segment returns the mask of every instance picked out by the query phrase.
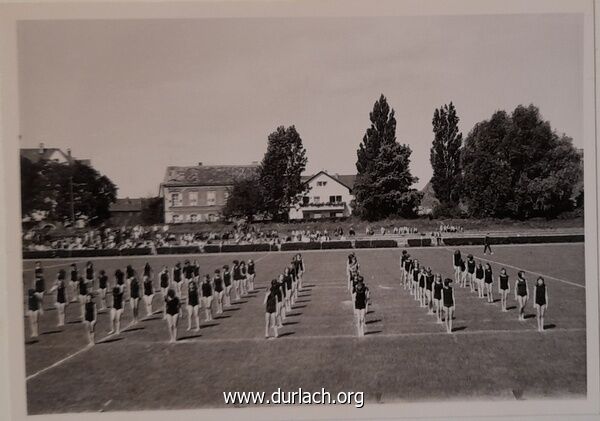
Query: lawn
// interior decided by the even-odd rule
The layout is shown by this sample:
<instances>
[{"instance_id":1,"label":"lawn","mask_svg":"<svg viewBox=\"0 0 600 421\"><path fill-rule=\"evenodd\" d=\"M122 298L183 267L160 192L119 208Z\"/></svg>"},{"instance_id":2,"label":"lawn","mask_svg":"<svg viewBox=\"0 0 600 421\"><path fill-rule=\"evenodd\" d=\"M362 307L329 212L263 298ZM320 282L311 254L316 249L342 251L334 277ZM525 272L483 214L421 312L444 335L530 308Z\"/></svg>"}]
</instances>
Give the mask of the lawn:
<instances>
[{"instance_id":1,"label":"lawn","mask_svg":"<svg viewBox=\"0 0 600 421\"><path fill-rule=\"evenodd\" d=\"M260 253L237 255L197 255L202 272L208 272L239 257L256 259L258 292L243 299L211 323L204 323L199 333L185 331L186 323L180 323L179 342L169 345L166 324L159 313L107 339L108 314L100 314L97 330L100 343L90 349L85 349L86 338L75 307L68 307L66 328L55 328L56 314L51 305L53 297L47 297L38 340L25 344L28 403L29 414L72 412L217 407L224 406L222 391L240 391L309 390L364 391L367 405L380 402L450 399L520 399L565 397L584 398L586 389L585 285L583 244L496 246L492 256L482 256L482 247L463 247L462 252L491 260L495 274L504 265L513 281L518 269L526 269L531 291L536 274L546 275L550 303L545 333L538 333L531 303L526 321L518 321L513 297L509 297L510 312L501 313L499 301L489 305L466 289L456 288L456 308L455 333L449 334L399 285L399 249L355 250L372 295L367 336L356 338L350 297L346 289L345 260L348 251L303 252L307 268L305 288L279 339L264 340L264 310L262 301L267 283L288 263L293 253ZM147 259L156 271L163 264L171 265L187 257L155 256L145 257L94 259L95 267L110 272L129 263L140 270ZM415 248L408 251L435 271L451 277L451 248ZM69 266L70 260L44 262L48 285L60 268ZM33 262L25 262L24 282L31 282ZM131 309L125 308L123 325L129 325ZM155 296L155 308L160 308L160 298ZM27 322L24 333L29 337Z\"/></svg>"}]
</instances>

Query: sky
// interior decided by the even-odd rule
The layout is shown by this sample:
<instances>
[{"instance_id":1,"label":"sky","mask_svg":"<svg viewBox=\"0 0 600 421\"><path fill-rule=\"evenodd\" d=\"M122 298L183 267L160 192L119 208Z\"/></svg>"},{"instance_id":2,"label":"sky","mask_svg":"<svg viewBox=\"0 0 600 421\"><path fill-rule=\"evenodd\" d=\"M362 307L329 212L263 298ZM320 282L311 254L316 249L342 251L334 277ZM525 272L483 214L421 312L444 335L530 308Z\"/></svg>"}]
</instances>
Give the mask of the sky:
<instances>
[{"instance_id":1,"label":"sky","mask_svg":"<svg viewBox=\"0 0 600 421\"><path fill-rule=\"evenodd\" d=\"M309 174L322 170L342 174L355 174L356 151L368 126L373 103L384 93L397 116L397 140L412 147L411 172L420 179L416 187L423 187L432 176L429 153L433 137L431 121L435 108L453 101L461 120L458 126L465 137L475 123L489 118L497 110L513 110L517 105L534 103L558 133L567 133L577 147L583 147L583 21L581 15L498 15L490 16L439 16L356 18L257 18L166 20L24 21L18 27L20 132L22 147L37 147L41 141L48 147L71 148L75 157L92 159L92 165L118 185L118 197L156 196L167 165L246 164L263 159L268 135L278 126L295 125L307 150Z\"/></svg>"}]
</instances>

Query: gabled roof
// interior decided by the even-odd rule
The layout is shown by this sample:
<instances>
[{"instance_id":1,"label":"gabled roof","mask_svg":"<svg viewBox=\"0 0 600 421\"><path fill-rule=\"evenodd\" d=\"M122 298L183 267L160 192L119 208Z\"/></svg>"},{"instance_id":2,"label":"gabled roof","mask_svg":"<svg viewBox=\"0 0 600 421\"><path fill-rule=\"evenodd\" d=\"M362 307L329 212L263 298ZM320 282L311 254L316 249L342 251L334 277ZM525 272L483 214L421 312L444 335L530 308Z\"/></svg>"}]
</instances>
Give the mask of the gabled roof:
<instances>
[{"instance_id":1,"label":"gabled roof","mask_svg":"<svg viewBox=\"0 0 600 421\"><path fill-rule=\"evenodd\" d=\"M324 174L348 188L350 190L352 190L356 179L356 175L351 175L353 174L348 175L330 174L326 171L322 171L310 176L302 176L302 182L307 183L319 175Z\"/></svg>"},{"instance_id":2,"label":"gabled roof","mask_svg":"<svg viewBox=\"0 0 600 421\"><path fill-rule=\"evenodd\" d=\"M235 180L247 178L256 175L259 165L253 164L251 165L216 165L212 166L206 165L201 165L188 167L172 166L167 167L164 179L162 186L172 187L177 186L232 186Z\"/></svg>"},{"instance_id":3,"label":"gabled roof","mask_svg":"<svg viewBox=\"0 0 600 421\"><path fill-rule=\"evenodd\" d=\"M142 210L142 198L122 198L120 199L116 199L116 201L110 205L109 212L136 212Z\"/></svg>"},{"instance_id":4,"label":"gabled roof","mask_svg":"<svg viewBox=\"0 0 600 421\"><path fill-rule=\"evenodd\" d=\"M64 153L61 149L57 148L21 148L20 151L21 156L28 159L33 163L36 163L42 160L50 160L55 153L59 153L65 160L70 162L73 158Z\"/></svg>"}]
</instances>

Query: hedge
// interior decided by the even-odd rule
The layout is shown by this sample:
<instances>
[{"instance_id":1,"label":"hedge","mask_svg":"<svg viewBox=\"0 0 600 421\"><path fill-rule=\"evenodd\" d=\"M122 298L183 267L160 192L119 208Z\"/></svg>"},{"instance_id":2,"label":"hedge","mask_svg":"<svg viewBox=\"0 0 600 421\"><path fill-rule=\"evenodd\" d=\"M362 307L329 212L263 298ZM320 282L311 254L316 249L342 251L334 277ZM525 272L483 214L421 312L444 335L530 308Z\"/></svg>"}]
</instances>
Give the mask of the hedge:
<instances>
[{"instance_id":1,"label":"hedge","mask_svg":"<svg viewBox=\"0 0 600 421\"><path fill-rule=\"evenodd\" d=\"M217 244L206 244L205 246L204 244L202 251L205 253L217 253L221 252L221 246Z\"/></svg>"},{"instance_id":2,"label":"hedge","mask_svg":"<svg viewBox=\"0 0 600 421\"><path fill-rule=\"evenodd\" d=\"M426 238L412 238L407 240L407 245L410 247L432 246L432 239L428 237Z\"/></svg>"},{"instance_id":3,"label":"hedge","mask_svg":"<svg viewBox=\"0 0 600 421\"><path fill-rule=\"evenodd\" d=\"M150 248L126 248L120 250L120 255L123 256L131 256L148 255L152 254Z\"/></svg>"},{"instance_id":4,"label":"hedge","mask_svg":"<svg viewBox=\"0 0 600 421\"><path fill-rule=\"evenodd\" d=\"M330 249L342 249L353 248L352 243L351 241L327 241L329 242L325 242L321 243L321 247L323 250Z\"/></svg>"},{"instance_id":5,"label":"hedge","mask_svg":"<svg viewBox=\"0 0 600 421\"><path fill-rule=\"evenodd\" d=\"M225 244L221 246L221 252L252 252L271 251L271 247L270 244L262 243L256 244Z\"/></svg>"},{"instance_id":6,"label":"hedge","mask_svg":"<svg viewBox=\"0 0 600 421\"><path fill-rule=\"evenodd\" d=\"M578 242L584 242L585 237L584 234L569 234L567 235L537 235L494 237L490 237L489 241L491 245L498 244L528 244L551 243L563 242L567 243ZM484 245L484 237L456 237L454 238L448 238L444 239L444 244L450 246L473 245Z\"/></svg>"},{"instance_id":7,"label":"hedge","mask_svg":"<svg viewBox=\"0 0 600 421\"><path fill-rule=\"evenodd\" d=\"M193 254L200 253L200 250L198 246L175 246L171 247L160 247L156 249L157 254L161 255L168 254Z\"/></svg>"},{"instance_id":8,"label":"hedge","mask_svg":"<svg viewBox=\"0 0 600 421\"><path fill-rule=\"evenodd\" d=\"M321 242L288 242L281 244L280 251L309 250L321 250Z\"/></svg>"},{"instance_id":9,"label":"hedge","mask_svg":"<svg viewBox=\"0 0 600 421\"><path fill-rule=\"evenodd\" d=\"M354 245L356 249L363 248L395 248L399 246L396 240L383 239L381 240L356 240Z\"/></svg>"}]
</instances>

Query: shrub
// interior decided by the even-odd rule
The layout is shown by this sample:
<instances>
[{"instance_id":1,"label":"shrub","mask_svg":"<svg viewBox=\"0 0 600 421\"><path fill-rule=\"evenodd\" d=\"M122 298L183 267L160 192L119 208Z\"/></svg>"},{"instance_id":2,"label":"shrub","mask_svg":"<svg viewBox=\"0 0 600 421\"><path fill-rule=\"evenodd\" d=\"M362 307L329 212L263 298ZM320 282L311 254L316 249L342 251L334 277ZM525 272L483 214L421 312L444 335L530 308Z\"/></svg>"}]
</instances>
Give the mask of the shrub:
<instances>
[{"instance_id":1,"label":"shrub","mask_svg":"<svg viewBox=\"0 0 600 421\"><path fill-rule=\"evenodd\" d=\"M258 252L271 251L271 247L270 244L262 243L256 244L226 244L222 245L221 250L223 252Z\"/></svg>"},{"instance_id":2,"label":"shrub","mask_svg":"<svg viewBox=\"0 0 600 421\"><path fill-rule=\"evenodd\" d=\"M323 250L330 249L342 249L353 248L352 246L352 242L350 241L327 241L329 242L325 242L321 243L321 247Z\"/></svg>"},{"instance_id":3,"label":"shrub","mask_svg":"<svg viewBox=\"0 0 600 421\"><path fill-rule=\"evenodd\" d=\"M395 248L399 246L396 240L383 239L381 240L356 240L354 244L355 248L359 249L360 248Z\"/></svg>"},{"instance_id":4,"label":"shrub","mask_svg":"<svg viewBox=\"0 0 600 421\"><path fill-rule=\"evenodd\" d=\"M412 238L407 240L407 243L409 247L422 247L431 246L432 242L431 238L427 237L424 237L420 238Z\"/></svg>"},{"instance_id":5,"label":"shrub","mask_svg":"<svg viewBox=\"0 0 600 421\"><path fill-rule=\"evenodd\" d=\"M206 253L217 253L221 252L221 246L217 244L206 244L202 249L203 252Z\"/></svg>"},{"instance_id":6,"label":"shrub","mask_svg":"<svg viewBox=\"0 0 600 421\"><path fill-rule=\"evenodd\" d=\"M200 248L197 246L176 246L172 247L163 247L157 248L157 254L163 255L166 254L193 254L200 253Z\"/></svg>"},{"instance_id":7,"label":"shrub","mask_svg":"<svg viewBox=\"0 0 600 421\"><path fill-rule=\"evenodd\" d=\"M286 251L299 250L297 251L306 250L317 250L321 249L321 242L288 242L281 244L281 251Z\"/></svg>"},{"instance_id":8,"label":"shrub","mask_svg":"<svg viewBox=\"0 0 600 421\"><path fill-rule=\"evenodd\" d=\"M146 255L150 255L151 253L151 249L149 248L126 248L120 250L120 255L123 256L133 256Z\"/></svg>"}]
</instances>

